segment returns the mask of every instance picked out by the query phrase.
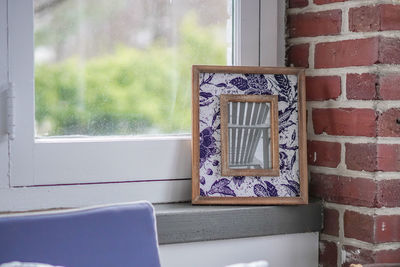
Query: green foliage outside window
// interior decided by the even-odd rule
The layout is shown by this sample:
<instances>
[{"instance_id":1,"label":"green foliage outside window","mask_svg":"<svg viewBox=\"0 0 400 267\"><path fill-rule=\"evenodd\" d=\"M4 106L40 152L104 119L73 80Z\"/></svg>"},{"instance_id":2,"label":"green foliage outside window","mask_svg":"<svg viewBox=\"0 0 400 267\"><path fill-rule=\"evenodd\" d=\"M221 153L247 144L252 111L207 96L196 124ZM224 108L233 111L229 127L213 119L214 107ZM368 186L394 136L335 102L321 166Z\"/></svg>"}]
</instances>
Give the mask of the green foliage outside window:
<instances>
[{"instance_id":1,"label":"green foliage outside window","mask_svg":"<svg viewBox=\"0 0 400 267\"><path fill-rule=\"evenodd\" d=\"M36 126L39 135L69 135L78 133L82 135L119 135L173 133L190 133L191 117L191 64L211 64L226 65L226 45L223 34L216 28L202 28L193 16L184 18L180 28L180 40L173 46L163 46L162 41L144 50L120 45L112 53L94 57L82 61L77 57L71 57L65 60L54 63L39 64L35 65Z\"/></svg>"}]
</instances>

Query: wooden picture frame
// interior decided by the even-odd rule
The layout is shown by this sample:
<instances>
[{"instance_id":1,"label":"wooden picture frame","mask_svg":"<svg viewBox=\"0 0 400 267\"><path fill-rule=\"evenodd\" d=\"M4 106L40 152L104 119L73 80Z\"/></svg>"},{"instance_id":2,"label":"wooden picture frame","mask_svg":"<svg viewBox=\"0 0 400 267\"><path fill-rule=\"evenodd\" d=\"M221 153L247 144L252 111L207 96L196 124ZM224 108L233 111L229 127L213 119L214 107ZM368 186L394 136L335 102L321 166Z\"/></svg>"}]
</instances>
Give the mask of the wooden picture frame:
<instances>
[{"instance_id":1,"label":"wooden picture frame","mask_svg":"<svg viewBox=\"0 0 400 267\"><path fill-rule=\"evenodd\" d=\"M222 176L278 176L279 174L278 127L278 96L274 95L239 95L224 94L220 95L221 135L221 172ZM229 167L229 154L228 119L228 102L249 103L269 103L270 107L270 118L269 122L270 126L270 140L271 146L270 150L271 168L259 169L251 169L247 168L239 169L233 169ZM256 130L238 131L238 135L245 134L252 131L256 135ZM250 159L250 146L247 146L246 156ZM252 116L248 113L250 116L245 116L249 118L242 118L243 123ZM247 143L251 142L248 137ZM252 151L255 152L254 148Z\"/></svg>"},{"instance_id":2,"label":"wooden picture frame","mask_svg":"<svg viewBox=\"0 0 400 267\"><path fill-rule=\"evenodd\" d=\"M262 205L269 204L308 204L308 182L307 171L305 81L304 69L298 68L253 67L225 66L204 66L194 65L192 71L192 204ZM261 176L252 174L240 176L228 176L222 174L222 158L221 133L222 128L221 121L220 96L227 95L254 95L273 96L278 99L277 111L278 145L274 148L279 150L279 158L275 157L279 164L278 176Z\"/></svg>"}]
</instances>

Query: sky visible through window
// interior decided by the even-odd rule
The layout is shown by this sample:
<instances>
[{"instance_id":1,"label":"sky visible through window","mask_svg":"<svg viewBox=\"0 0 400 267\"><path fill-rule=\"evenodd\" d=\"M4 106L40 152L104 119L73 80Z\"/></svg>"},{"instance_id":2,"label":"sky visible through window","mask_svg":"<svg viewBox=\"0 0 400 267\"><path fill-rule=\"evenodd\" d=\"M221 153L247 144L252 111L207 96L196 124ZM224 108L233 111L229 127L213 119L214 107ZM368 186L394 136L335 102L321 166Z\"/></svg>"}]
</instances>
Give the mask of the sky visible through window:
<instances>
[{"instance_id":1,"label":"sky visible through window","mask_svg":"<svg viewBox=\"0 0 400 267\"><path fill-rule=\"evenodd\" d=\"M155 135L190 133L191 123L191 64L225 65L231 61L231 5L229 0L114 0L35 0L35 117L37 137L60 136Z\"/></svg>"}]
</instances>

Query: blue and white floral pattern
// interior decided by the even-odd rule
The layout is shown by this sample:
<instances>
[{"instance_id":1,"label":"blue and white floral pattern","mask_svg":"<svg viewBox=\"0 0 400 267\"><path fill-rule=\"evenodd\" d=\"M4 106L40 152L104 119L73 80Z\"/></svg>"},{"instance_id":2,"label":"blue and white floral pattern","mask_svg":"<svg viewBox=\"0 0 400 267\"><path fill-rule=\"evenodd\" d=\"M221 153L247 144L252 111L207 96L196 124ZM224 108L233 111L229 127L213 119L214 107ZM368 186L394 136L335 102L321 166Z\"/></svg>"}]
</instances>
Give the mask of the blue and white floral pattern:
<instances>
[{"instance_id":1,"label":"blue and white floral pattern","mask_svg":"<svg viewBox=\"0 0 400 267\"><path fill-rule=\"evenodd\" d=\"M212 197L220 196L229 197L295 197L300 195L299 177L299 159L298 132L298 104L297 75L240 74L218 73L200 73L199 86L200 90L199 107L200 153L200 195ZM220 94L265 95L278 95L279 133L279 151L280 175L275 177L241 176L225 177L221 176L221 158L220 117L219 98Z\"/></svg>"}]
</instances>

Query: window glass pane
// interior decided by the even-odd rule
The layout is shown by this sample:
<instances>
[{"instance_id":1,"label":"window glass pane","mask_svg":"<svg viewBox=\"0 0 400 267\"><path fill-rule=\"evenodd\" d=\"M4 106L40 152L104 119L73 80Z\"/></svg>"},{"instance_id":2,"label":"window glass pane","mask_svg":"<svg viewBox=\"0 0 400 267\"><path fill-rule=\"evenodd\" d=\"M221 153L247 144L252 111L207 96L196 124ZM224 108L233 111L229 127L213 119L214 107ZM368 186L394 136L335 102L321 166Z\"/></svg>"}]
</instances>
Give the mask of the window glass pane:
<instances>
[{"instance_id":1,"label":"window glass pane","mask_svg":"<svg viewBox=\"0 0 400 267\"><path fill-rule=\"evenodd\" d=\"M231 4L229 0L51 0L35 0L35 72L36 136L60 136L151 135L189 133L191 124L191 64L230 64L231 44Z\"/></svg>"}]
</instances>

